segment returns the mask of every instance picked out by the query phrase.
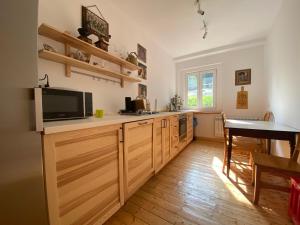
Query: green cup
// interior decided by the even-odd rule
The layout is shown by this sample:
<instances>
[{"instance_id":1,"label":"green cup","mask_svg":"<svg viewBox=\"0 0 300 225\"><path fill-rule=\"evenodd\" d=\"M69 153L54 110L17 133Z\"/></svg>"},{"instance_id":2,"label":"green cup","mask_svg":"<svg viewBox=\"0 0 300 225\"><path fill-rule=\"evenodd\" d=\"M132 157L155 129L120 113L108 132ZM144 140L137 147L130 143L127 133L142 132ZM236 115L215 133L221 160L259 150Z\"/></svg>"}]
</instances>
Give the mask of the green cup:
<instances>
[{"instance_id":1,"label":"green cup","mask_svg":"<svg viewBox=\"0 0 300 225\"><path fill-rule=\"evenodd\" d=\"M104 110L100 109L96 109L96 117L99 118L103 118L104 114Z\"/></svg>"}]
</instances>

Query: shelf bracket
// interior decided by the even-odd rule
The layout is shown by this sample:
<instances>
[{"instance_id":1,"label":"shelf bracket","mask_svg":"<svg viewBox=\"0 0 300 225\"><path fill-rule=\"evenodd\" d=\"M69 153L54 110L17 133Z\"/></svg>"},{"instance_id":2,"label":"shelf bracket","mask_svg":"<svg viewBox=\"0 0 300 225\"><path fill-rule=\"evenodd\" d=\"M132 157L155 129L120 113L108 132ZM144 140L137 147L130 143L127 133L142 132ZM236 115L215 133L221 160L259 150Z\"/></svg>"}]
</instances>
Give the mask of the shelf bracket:
<instances>
[{"instance_id":1,"label":"shelf bracket","mask_svg":"<svg viewBox=\"0 0 300 225\"><path fill-rule=\"evenodd\" d=\"M124 88L124 80L122 77L120 80L120 84L121 88ZM123 65L120 65L120 73L123 74L124 73L124 69Z\"/></svg>"},{"instance_id":2,"label":"shelf bracket","mask_svg":"<svg viewBox=\"0 0 300 225\"><path fill-rule=\"evenodd\" d=\"M120 65L120 73L123 74L125 73L124 66L122 65Z\"/></svg>"},{"instance_id":3,"label":"shelf bracket","mask_svg":"<svg viewBox=\"0 0 300 225\"><path fill-rule=\"evenodd\" d=\"M67 77L71 77L71 66L69 64L65 64L65 74ZM69 57L70 57L70 45L66 44L65 45L65 55Z\"/></svg>"}]
</instances>

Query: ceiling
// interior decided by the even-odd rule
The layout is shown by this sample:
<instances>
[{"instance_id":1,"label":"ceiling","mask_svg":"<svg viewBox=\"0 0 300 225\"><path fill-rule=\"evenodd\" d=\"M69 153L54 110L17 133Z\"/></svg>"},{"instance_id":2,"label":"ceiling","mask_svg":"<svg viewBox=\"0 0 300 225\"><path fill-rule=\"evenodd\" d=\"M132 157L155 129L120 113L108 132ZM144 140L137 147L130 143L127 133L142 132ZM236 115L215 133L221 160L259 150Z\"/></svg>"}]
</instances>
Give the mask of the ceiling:
<instances>
[{"instance_id":1,"label":"ceiling","mask_svg":"<svg viewBox=\"0 0 300 225\"><path fill-rule=\"evenodd\" d=\"M208 26L208 35L204 41L202 37L204 32L202 28L203 26L194 4L195 0L112 0L110 1L135 21L147 31L157 43L167 51L173 58L180 57L194 53L229 45L260 39L265 37L270 29L275 18L280 8L281 0L201 0L201 7L205 12L205 16Z\"/></svg>"}]
</instances>

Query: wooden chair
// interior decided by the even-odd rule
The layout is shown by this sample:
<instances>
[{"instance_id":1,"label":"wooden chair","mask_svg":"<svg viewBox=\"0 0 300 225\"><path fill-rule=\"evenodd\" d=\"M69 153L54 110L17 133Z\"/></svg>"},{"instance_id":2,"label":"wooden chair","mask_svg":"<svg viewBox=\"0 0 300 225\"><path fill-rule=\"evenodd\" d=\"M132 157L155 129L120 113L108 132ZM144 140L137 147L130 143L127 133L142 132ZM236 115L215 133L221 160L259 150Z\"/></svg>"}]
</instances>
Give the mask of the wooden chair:
<instances>
[{"instance_id":1,"label":"wooden chair","mask_svg":"<svg viewBox=\"0 0 300 225\"><path fill-rule=\"evenodd\" d=\"M232 150L249 151L249 152L251 156L251 152L254 152L258 145L256 139L243 137L233 137L232 146ZM225 127L226 119L226 114L223 112L221 113L223 126L224 142L224 150L223 169L223 173L225 168L227 161L227 156L229 141L228 131ZM250 157L249 160L249 165L253 166L252 165L252 157Z\"/></svg>"},{"instance_id":2,"label":"wooden chair","mask_svg":"<svg viewBox=\"0 0 300 225\"><path fill-rule=\"evenodd\" d=\"M266 121L273 121L274 123L275 119L273 112L269 111L265 113L263 120Z\"/></svg>"},{"instance_id":3,"label":"wooden chair","mask_svg":"<svg viewBox=\"0 0 300 225\"><path fill-rule=\"evenodd\" d=\"M262 153L266 153L271 154L268 152L269 146L270 144L271 146L271 140L261 139L260 138L260 143L262 147L261 150L264 152ZM275 117L273 113L274 112L269 111L264 114L263 121L270 121L275 122Z\"/></svg>"},{"instance_id":4,"label":"wooden chair","mask_svg":"<svg viewBox=\"0 0 300 225\"><path fill-rule=\"evenodd\" d=\"M254 186L255 184L254 190L254 194L253 203L258 204L260 192L260 189L264 188L269 189L273 189L288 192L290 191L290 188L269 184L261 181L261 174L265 172L278 176L289 179L291 177L300 177L300 165L297 163L300 147L299 135L298 137L298 142L295 150L293 155L290 159L276 156L272 155L269 155L257 152L252 153L253 155L253 172Z\"/></svg>"}]
</instances>

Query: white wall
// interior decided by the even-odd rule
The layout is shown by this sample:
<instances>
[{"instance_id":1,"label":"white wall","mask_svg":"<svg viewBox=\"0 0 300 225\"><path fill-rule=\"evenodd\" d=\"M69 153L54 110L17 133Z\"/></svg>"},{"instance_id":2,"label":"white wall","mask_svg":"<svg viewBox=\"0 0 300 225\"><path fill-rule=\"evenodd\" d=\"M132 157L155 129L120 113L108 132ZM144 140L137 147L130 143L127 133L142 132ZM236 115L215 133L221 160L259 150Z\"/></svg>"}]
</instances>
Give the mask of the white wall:
<instances>
[{"instance_id":1,"label":"white wall","mask_svg":"<svg viewBox=\"0 0 300 225\"><path fill-rule=\"evenodd\" d=\"M251 116L258 117L262 115L267 106L267 100L266 81L264 73L264 50L263 46L250 47L252 48L236 50L218 54L211 55L177 63L176 65L177 77L177 89L180 94L181 92L183 83L179 81L183 71L188 68L201 67L208 65L216 64L218 72L217 85L217 97L218 95L217 106L218 110L222 110L230 116L241 116L245 117ZM246 85L244 89L248 91L249 99L249 108L246 110L236 109L236 96L241 87L239 86L235 86L235 71L241 69L246 69L251 67L252 73L252 81L251 85Z\"/></svg>"},{"instance_id":2,"label":"white wall","mask_svg":"<svg viewBox=\"0 0 300 225\"><path fill-rule=\"evenodd\" d=\"M288 1L283 1L281 10L277 18L274 22L272 30L268 38L265 50L266 72L270 81L269 90L269 97L270 106L275 115L276 121L287 124L296 128L300 129L300 100L299 102L300 91L299 87L300 81L300 31L299 26L300 16L299 12L300 6L300 0L290 0ZM280 142L282 143L277 143L278 154L288 156L288 144Z\"/></svg>"},{"instance_id":3,"label":"white wall","mask_svg":"<svg viewBox=\"0 0 300 225\"><path fill-rule=\"evenodd\" d=\"M197 126L194 130L194 136L197 137L212 139L215 138L223 138L221 137L216 137L215 134L215 118L221 115L215 114L194 114L194 117L196 117L198 121L198 125Z\"/></svg>"},{"instance_id":4,"label":"white wall","mask_svg":"<svg viewBox=\"0 0 300 225\"><path fill-rule=\"evenodd\" d=\"M110 51L118 50L127 52L136 51L137 43L142 44L147 50L148 80L142 82L148 86L148 97L152 106L154 106L154 98L158 99L158 109L164 109L170 98L175 92L175 67L172 58L157 45L149 35L145 32L144 28L139 27L125 15L135 12L122 12L108 0L90 0L86 1L82 0L41 0L39 6L39 24L46 23L63 31L67 30L78 37L77 29L81 26L81 5L97 5L106 19L109 23L110 33L112 37L110 41ZM92 91L94 96L94 108L101 108L110 113L115 113L124 106L124 96L136 97L138 93L138 84L125 83L125 88L120 88L120 85L109 82L93 80L93 78L76 74L72 74L71 79L64 76L64 66L47 60L39 59L38 72L41 78L46 72L50 77L51 86L71 88L86 91ZM40 36L39 41L39 48L42 48L42 43L49 43L58 50L63 51L63 45ZM106 63L109 68L118 69L116 66Z\"/></svg>"},{"instance_id":5,"label":"white wall","mask_svg":"<svg viewBox=\"0 0 300 225\"><path fill-rule=\"evenodd\" d=\"M230 117L253 118L262 117L264 113L268 108L267 99L266 77L264 73L264 47L261 45L258 46L233 50L227 52L205 56L177 63L176 65L177 79L177 90L183 97L183 87L182 76L187 68L208 68L217 67L217 111L223 111ZM235 71L241 69L246 69L251 67L252 73L252 81L251 85L244 86L247 91L249 96L248 109L236 109L236 96L241 87L239 86L235 86ZM196 135L203 137L213 137L214 116L208 115L197 116L199 124L196 130Z\"/></svg>"}]
</instances>

